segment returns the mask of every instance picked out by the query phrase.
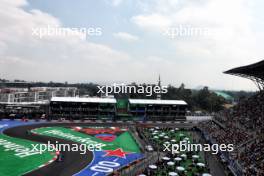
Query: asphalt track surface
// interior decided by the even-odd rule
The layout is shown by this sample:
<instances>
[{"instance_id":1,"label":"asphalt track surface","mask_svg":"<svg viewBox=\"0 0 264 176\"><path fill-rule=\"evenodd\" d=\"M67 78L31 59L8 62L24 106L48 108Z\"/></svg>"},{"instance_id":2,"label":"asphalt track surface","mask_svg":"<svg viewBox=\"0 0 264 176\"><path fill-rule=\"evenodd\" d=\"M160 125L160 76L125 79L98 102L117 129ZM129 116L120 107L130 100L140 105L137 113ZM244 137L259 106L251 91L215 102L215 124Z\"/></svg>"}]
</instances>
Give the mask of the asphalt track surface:
<instances>
[{"instance_id":1,"label":"asphalt track surface","mask_svg":"<svg viewBox=\"0 0 264 176\"><path fill-rule=\"evenodd\" d=\"M59 162L55 161L49 164L44 167L37 169L29 173L25 174L25 176L71 176L79 172L87 166L92 161L93 157L93 152L89 151L85 154L80 154L80 152L66 151L62 151L61 153L63 157L63 161ZM4 130L3 133L11 137L19 138L37 142L40 143L48 143L48 140L52 144L56 144L56 140L60 144L79 144L70 140L66 140L59 138L30 134L28 132L33 129L43 127L62 126L60 127L79 126L135 126L135 124L121 123L41 123L39 124L34 124L22 126L14 127ZM167 127L176 126L181 127L185 126L186 127L190 127L194 125L190 124L163 124L157 124L146 124L152 126L152 125L159 126Z\"/></svg>"},{"instance_id":2,"label":"asphalt track surface","mask_svg":"<svg viewBox=\"0 0 264 176\"><path fill-rule=\"evenodd\" d=\"M25 176L71 176L78 172L84 168L92 161L93 157L93 152L89 151L88 150L86 154L80 154L80 152L73 152L63 151L65 152L61 152L63 159L61 162L55 161L50 164L46 166L33 171L29 173L25 174ZM56 140L60 144L76 144L75 142L58 138L29 134L28 135L28 131L32 130L32 129L41 127L58 126L73 126L77 124L52 124L48 123L46 124L37 124L26 126L21 126L10 128L5 130L4 133L5 134L12 137L25 139L41 143L46 143L46 145L49 140L51 144L55 144Z\"/></svg>"}]
</instances>

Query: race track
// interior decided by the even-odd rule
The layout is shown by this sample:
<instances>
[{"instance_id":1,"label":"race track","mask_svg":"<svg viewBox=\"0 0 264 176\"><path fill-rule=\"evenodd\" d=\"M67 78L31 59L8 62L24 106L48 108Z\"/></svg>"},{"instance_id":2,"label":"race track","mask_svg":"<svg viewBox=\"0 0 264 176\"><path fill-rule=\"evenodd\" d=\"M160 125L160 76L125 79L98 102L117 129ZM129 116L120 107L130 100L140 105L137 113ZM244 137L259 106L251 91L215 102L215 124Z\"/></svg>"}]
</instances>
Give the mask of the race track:
<instances>
[{"instance_id":1,"label":"race track","mask_svg":"<svg viewBox=\"0 0 264 176\"><path fill-rule=\"evenodd\" d=\"M62 162L58 162L56 161L44 167L38 169L32 172L25 174L27 176L41 176L45 175L54 176L71 176L78 172L84 168L92 161L93 157L93 153L89 150L85 155L78 152L72 152L74 151L69 152L65 151L67 152L62 152L63 160ZM63 123L56 124L46 123L44 124L37 124L24 126L20 126L7 129L3 132L5 134L11 137L26 139L31 141L35 141L41 143L47 143L49 140L51 144L55 144L56 141L61 144L70 144L77 143L71 141L58 138L43 136L28 134L28 130L29 131L35 128L53 126L73 126L77 124L61 124Z\"/></svg>"},{"instance_id":2,"label":"race track","mask_svg":"<svg viewBox=\"0 0 264 176\"><path fill-rule=\"evenodd\" d=\"M45 166L35 170L29 173L25 174L25 176L42 176L46 175L53 176L71 176L81 171L91 163L93 159L93 152L89 151L85 154L80 154L80 152L75 152L71 151L71 152L66 151L61 153L63 157L63 162L55 161ZM39 123L13 127L5 129L3 133L11 137L25 139L30 141L34 141L40 143L48 143L48 140L52 144L56 144L56 140L60 144L79 144L75 142L68 140L53 137L37 135L35 134L29 133L32 129L43 127L56 127L61 126L59 127L80 126L103 126L107 127L116 126L120 127L121 126L135 126L139 124L130 124L125 122L121 123L68 123L59 123L49 122L47 123ZM193 126L193 124L185 123L176 124L166 123L151 123L147 125L161 126L166 127L177 126L182 127L189 128Z\"/></svg>"}]
</instances>

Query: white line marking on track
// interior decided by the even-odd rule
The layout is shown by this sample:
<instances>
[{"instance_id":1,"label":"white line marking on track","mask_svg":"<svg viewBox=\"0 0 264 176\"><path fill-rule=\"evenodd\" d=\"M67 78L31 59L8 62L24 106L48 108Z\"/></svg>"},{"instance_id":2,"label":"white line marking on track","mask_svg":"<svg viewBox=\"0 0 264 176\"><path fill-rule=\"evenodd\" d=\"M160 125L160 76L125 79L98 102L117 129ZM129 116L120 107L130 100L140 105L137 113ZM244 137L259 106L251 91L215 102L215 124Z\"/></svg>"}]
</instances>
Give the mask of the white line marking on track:
<instances>
[{"instance_id":1,"label":"white line marking on track","mask_svg":"<svg viewBox=\"0 0 264 176\"><path fill-rule=\"evenodd\" d=\"M113 160L115 162L120 158L115 158L117 159Z\"/></svg>"},{"instance_id":2,"label":"white line marking on track","mask_svg":"<svg viewBox=\"0 0 264 176\"><path fill-rule=\"evenodd\" d=\"M95 176L99 173L97 172L92 175L93 176Z\"/></svg>"}]
</instances>

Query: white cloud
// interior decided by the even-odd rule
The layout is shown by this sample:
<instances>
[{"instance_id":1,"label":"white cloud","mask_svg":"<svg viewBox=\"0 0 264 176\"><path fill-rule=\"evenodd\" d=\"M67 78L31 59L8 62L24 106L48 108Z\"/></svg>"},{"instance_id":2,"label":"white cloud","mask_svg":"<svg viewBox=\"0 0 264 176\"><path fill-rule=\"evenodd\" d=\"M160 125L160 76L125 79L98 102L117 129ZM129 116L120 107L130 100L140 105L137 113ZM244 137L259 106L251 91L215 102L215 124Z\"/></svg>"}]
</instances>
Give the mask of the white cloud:
<instances>
[{"instance_id":1,"label":"white cloud","mask_svg":"<svg viewBox=\"0 0 264 176\"><path fill-rule=\"evenodd\" d=\"M106 0L107 2L116 7L120 5L122 2L123 4L123 0Z\"/></svg>"},{"instance_id":2,"label":"white cloud","mask_svg":"<svg viewBox=\"0 0 264 176\"><path fill-rule=\"evenodd\" d=\"M166 0L162 1L156 0L143 4L142 12L131 18L132 22L144 32L141 36L153 32L155 37L160 36L162 41L158 40L152 44L158 46L158 51L169 52L173 47L173 54L155 56L150 46L144 46L145 53L138 53L143 56L136 59L128 54L114 49L109 46L88 41L84 41L72 36L63 37L59 36L45 37L41 39L32 36L32 28L51 26L62 26L60 20L39 10L26 11L21 8L28 3L24 0L2 0L0 6L0 77L11 79L17 78L19 79L49 81L81 81L112 82L116 81L133 82L156 82L160 72L164 84L171 83L177 85L183 82L188 86L195 87L202 85L231 89L253 89L254 85L242 79L224 75L220 72L233 67L251 63L257 61L263 53L262 48L263 34L255 34L251 29L252 18L248 9L243 0L235 0L231 2L227 0L216 0L212 1L206 0ZM162 35L162 29L180 24L206 27L220 32L214 35L198 38L183 38L169 39ZM120 32L113 35L125 41L138 41L138 37L130 34L133 30L128 33ZM229 35L223 31L229 31Z\"/></svg>"},{"instance_id":3,"label":"white cloud","mask_svg":"<svg viewBox=\"0 0 264 176\"><path fill-rule=\"evenodd\" d=\"M112 83L118 81L127 82L131 82L135 81L140 83L144 82L151 83L156 82L158 75L155 75L155 69L162 63L158 62L152 64L153 68L149 68L149 60L132 59L128 54L114 49L106 45L94 43L90 41L85 41L73 36L56 36L39 38L32 35L32 28L52 26L61 27L61 22L56 18L39 10L34 10L27 12L20 7L27 2L23 0L13 0L12 3L5 1L1 3L0 14L0 19L1 23L0 30L0 77L8 79L22 79L32 81L52 81L87 82L87 81ZM136 37L132 37L134 41ZM129 39L132 40L130 35Z\"/></svg>"},{"instance_id":4,"label":"white cloud","mask_svg":"<svg viewBox=\"0 0 264 176\"><path fill-rule=\"evenodd\" d=\"M122 40L130 42L134 42L139 40L140 39L136 36L125 32L120 32L112 34L115 36L113 37L115 37Z\"/></svg>"},{"instance_id":5,"label":"white cloud","mask_svg":"<svg viewBox=\"0 0 264 176\"><path fill-rule=\"evenodd\" d=\"M133 22L137 25L148 30L152 30L155 31L163 29L171 26L171 19L166 16L165 16L161 14L150 14L148 15L138 15L131 18L132 22Z\"/></svg>"},{"instance_id":6,"label":"white cloud","mask_svg":"<svg viewBox=\"0 0 264 176\"><path fill-rule=\"evenodd\" d=\"M126 69L130 69L125 67L130 60L129 56L125 53L117 51L105 45L85 41L73 36L56 36L56 35L40 38L32 35L32 28L51 26L61 27L60 21L54 17L38 10L33 10L29 12L24 11L21 6L26 4L26 1L22 0L15 0L10 3L10 1L5 1L1 2L0 15L1 24L0 31L0 76L9 79L19 78L29 80L41 80L45 81L54 80L62 81L66 80L71 81L100 81L113 79L118 79L119 73L112 71L118 68L122 73Z\"/></svg>"},{"instance_id":7,"label":"white cloud","mask_svg":"<svg viewBox=\"0 0 264 176\"><path fill-rule=\"evenodd\" d=\"M176 60L171 62L175 62L175 67L180 67L177 65L184 65L187 61L186 69L194 71L190 73L186 71L182 72L185 76L187 82L193 82L190 84L196 84L211 85L214 87L219 87L231 89L251 89L255 88L253 84L249 84L249 81L234 77L222 74L222 71L234 67L255 62L259 60L263 54L260 44L264 40L263 35L257 34L252 30L252 25L256 19L252 17L250 8L246 0L235 0L231 1L227 0L201 0L197 1L191 0L166 0L162 1L154 0L150 3L141 1L142 11L142 13L136 15L131 18L132 22L146 33L153 32L155 36L159 36L175 49L175 56ZM210 31L211 35L199 37L177 37L174 39L167 38L163 35L165 30L169 28L178 27L179 25L206 28ZM229 83L238 81L236 85Z\"/></svg>"}]
</instances>

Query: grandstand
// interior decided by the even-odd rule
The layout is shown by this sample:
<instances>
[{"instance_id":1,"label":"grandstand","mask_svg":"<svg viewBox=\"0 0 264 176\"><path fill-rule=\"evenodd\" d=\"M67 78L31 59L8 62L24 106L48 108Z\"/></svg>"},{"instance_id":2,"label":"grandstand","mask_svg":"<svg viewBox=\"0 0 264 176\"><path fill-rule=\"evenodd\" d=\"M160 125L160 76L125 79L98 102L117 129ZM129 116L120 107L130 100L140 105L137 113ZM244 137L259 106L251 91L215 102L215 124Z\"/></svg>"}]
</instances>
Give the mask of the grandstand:
<instances>
[{"instance_id":1,"label":"grandstand","mask_svg":"<svg viewBox=\"0 0 264 176\"><path fill-rule=\"evenodd\" d=\"M68 97L52 97L50 104L50 114L53 118L56 117L62 117L66 118L69 117L75 119L80 119L78 118L87 119L109 119L113 120L115 118L120 120L120 118L127 119L127 118L134 119L152 120L153 121L160 120L164 121L171 120L186 120L185 116L187 108L187 103L181 100L161 100L139 99L117 100L114 98L90 98Z\"/></svg>"},{"instance_id":2,"label":"grandstand","mask_svg":"<svg viewBox=\"0 0 264 176\"><path fill-rule=\"evenodd\" d=\"M260 130L263 131L264 123L263 124L264 114L264 89L263 91L264 85L264 60L257 63L251 65L240 67L224 72L225 73L238 75L253 80L256 84L260 91L258 92L253 96L246 100L239 102L239 104L233 108L232 117L236 118L239 123L240 124L248 129Z\"/></svg>"},{"instance_id":3,"label":"grandstand","mask_svg":"<svg viewBox=\"0 0 264 176\"><path fill-rule=\"evenodd\" d=\"M242 175L246 176L259 175L264 175L264 156L263 158L264 150L264 138L263 134L264 128L264 90L263 92L264 84L264 61L262 61L257 63L246 66L236 68L229 70L223 73L240 76L254 81L259 90L255 95L247 99L240 100L236 106L231 109L222 111L216 115L213 121L200 123L198 126L205 138L212 143L224 144L231 143L235 145L235 151L229 153L225 152L220 153L221 160L225 163L226 167L232 171L233 175Z\"/></svg>"},{"instance_id":4,"label":"grandstand","mask_svg":"<svg viewBox=\"0 0 264 176\"><path fill-rule=\"evenodd\" d=\"M52 99L51 97L50 108L50 113L54 119L54 117L60 117L77 119L81 117L83 118L92 119L96 119L100 118L105 119L111 119L115 116L116 110L116 99L112 98L89 98L69 97L53 97Z\"/></svg>"},{"instance_id":5,"label":"grandstand","mask_svg":"<svg viewBox=\"0 0 264 176\"><path fill-rule=\"evenodd\" d=\"M145 117L147 121L148 120L160 120L164 121L171 120L186 120L186 116L185 118L187 108L187 104L185 101L179 100L163 100L137 99L129 99L129 112L134 116L141 117Z\"/></svg>"}]
</instances>

